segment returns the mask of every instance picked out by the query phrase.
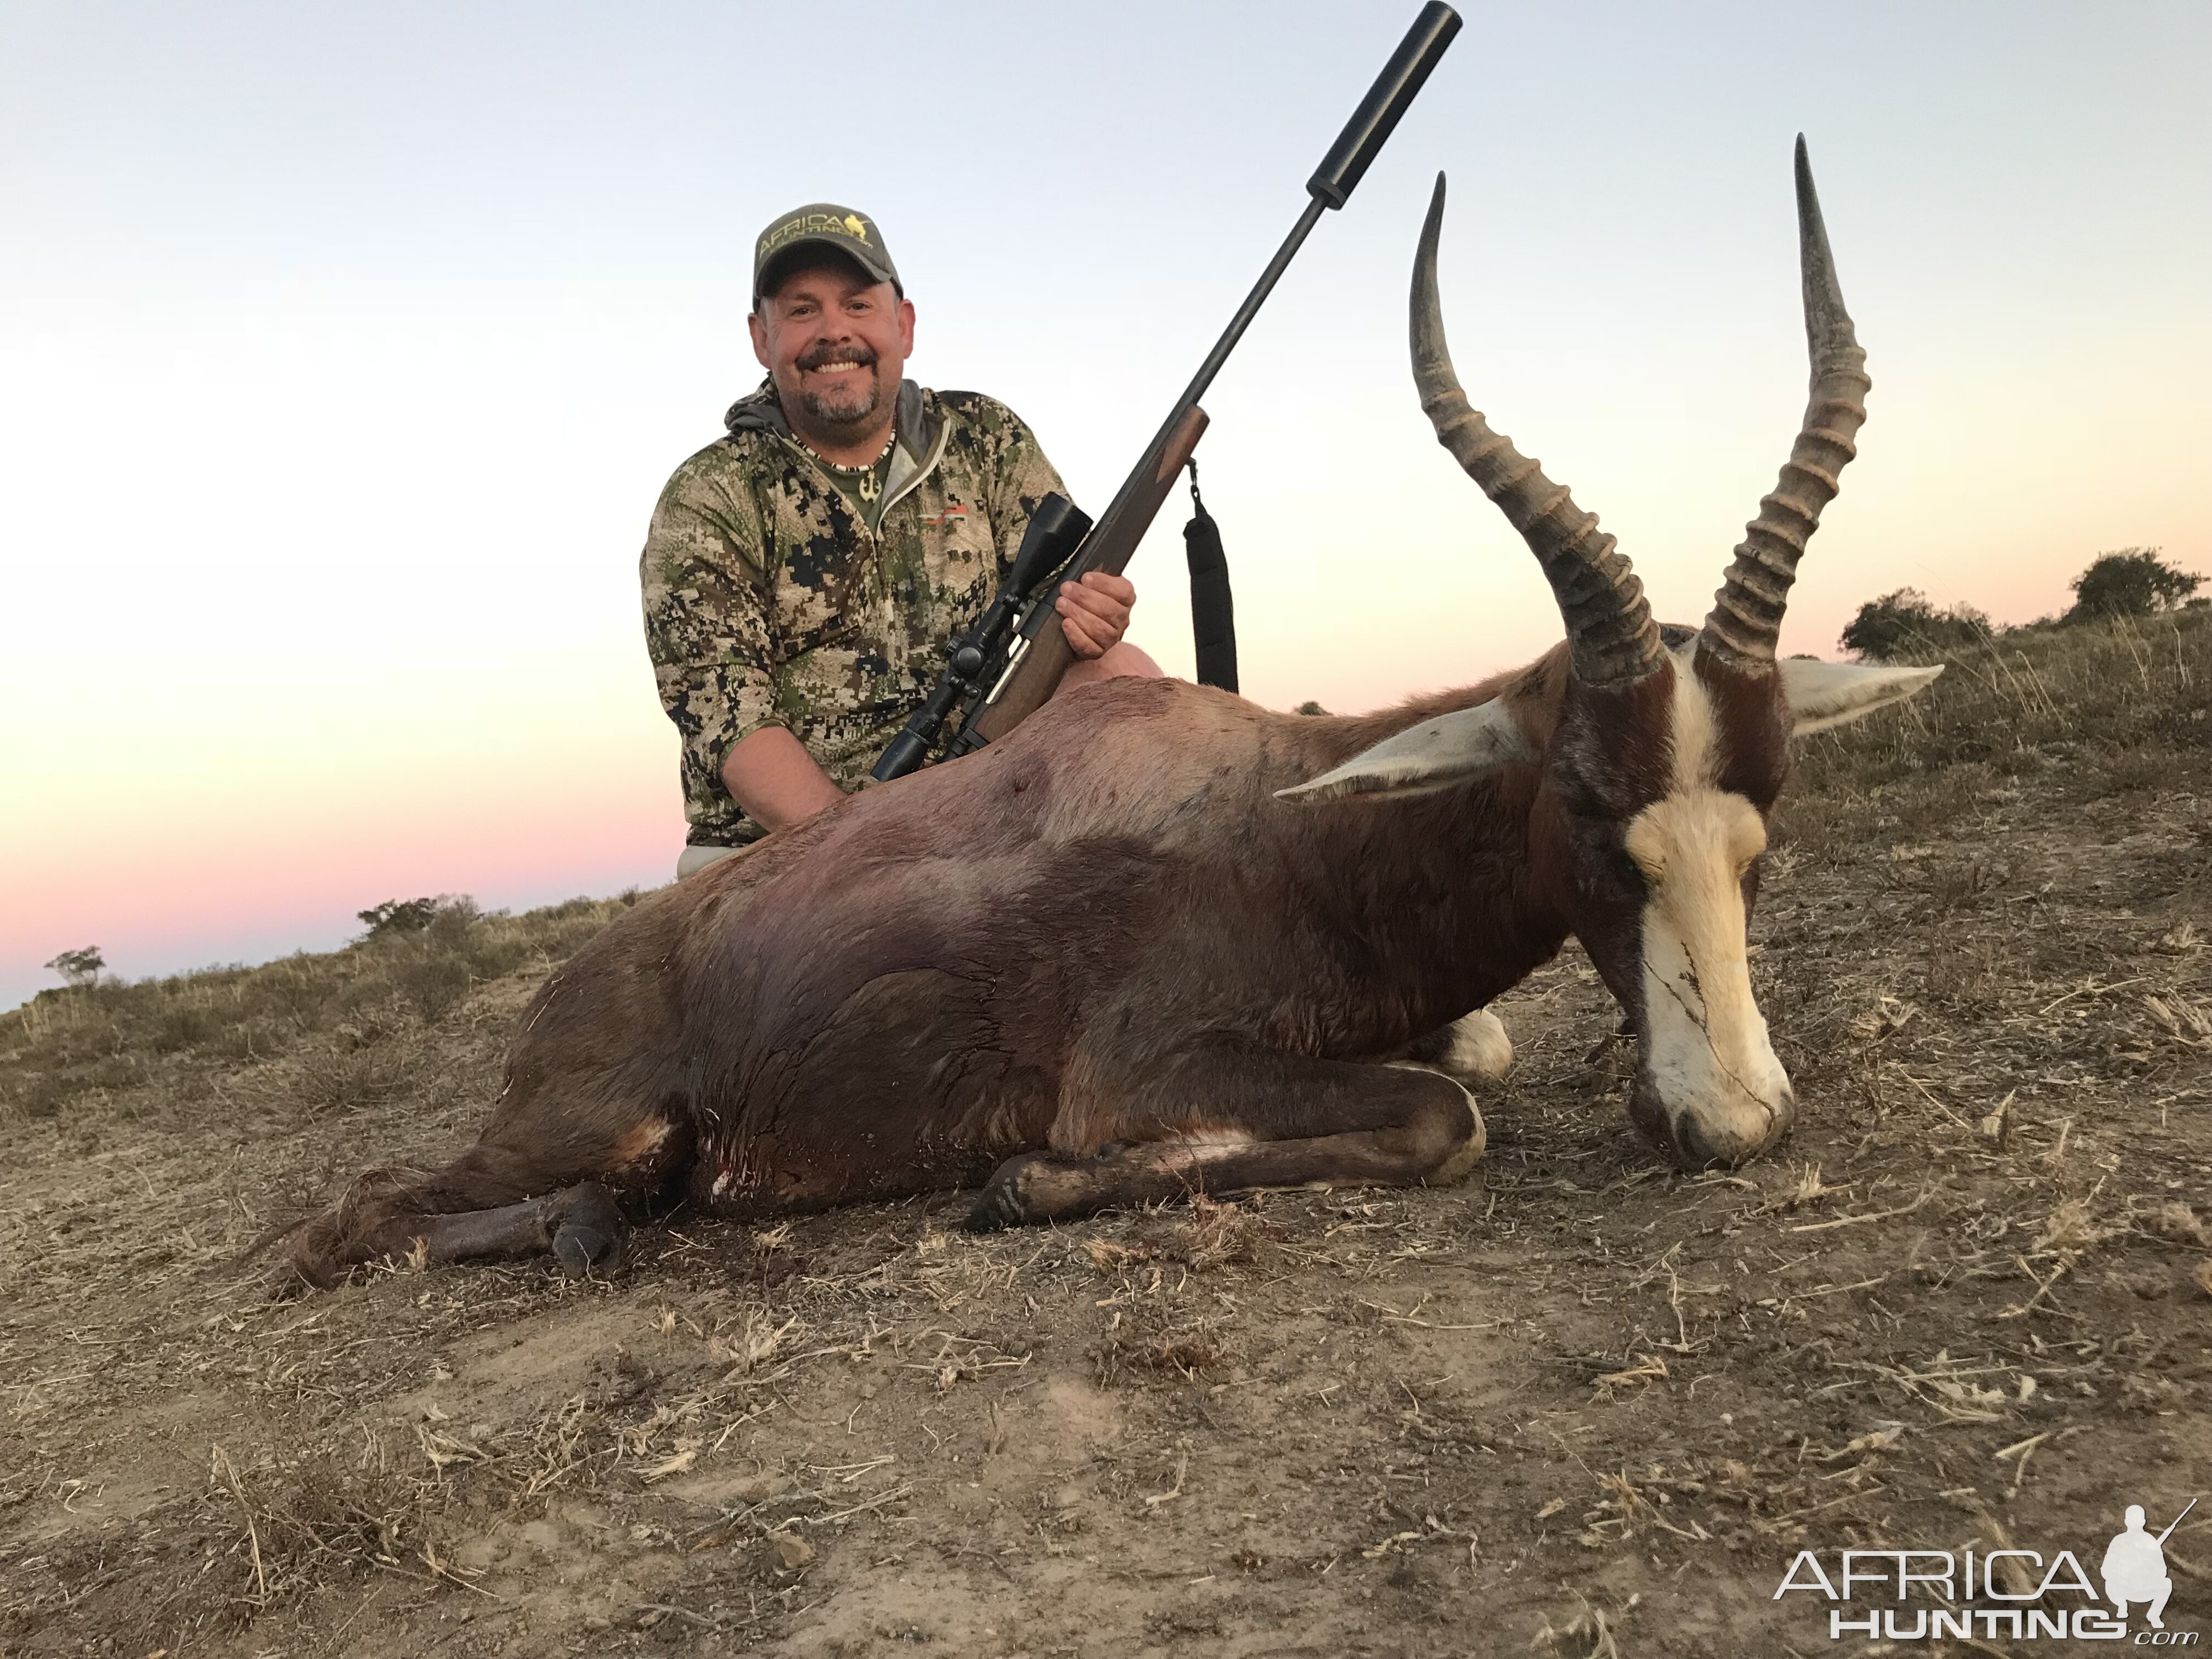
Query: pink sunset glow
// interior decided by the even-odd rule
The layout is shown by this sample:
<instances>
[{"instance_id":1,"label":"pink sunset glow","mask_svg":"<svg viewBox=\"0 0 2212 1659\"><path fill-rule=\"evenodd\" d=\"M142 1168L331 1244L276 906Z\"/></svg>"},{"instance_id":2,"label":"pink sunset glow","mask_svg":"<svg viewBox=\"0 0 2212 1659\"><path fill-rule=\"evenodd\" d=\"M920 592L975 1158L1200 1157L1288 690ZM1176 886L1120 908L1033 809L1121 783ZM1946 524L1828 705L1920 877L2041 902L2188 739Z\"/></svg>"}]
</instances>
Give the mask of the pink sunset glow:
<instances>
[{"instance_id":1,"label":"pink sunset glow","mask_svg":"<svg viewBox=\"0 0 2212 1659\"><path fill-rule=\"evenodd\" d=\"M914 85L991 85L1007 132L982 197L927 168L891 167L870 123L821 131L801 84L747 84L747 121L811 139L732 162L730 75L773 17L754 8L560 9L558 27L465 9L126 11L88 4L0 14L0 1007L55 982L41 963L91 944L125 977L339 944L377 901L450 891L511 907L665 880L683 837L673 735L655 702L638 629L635 556L659 485L757 376L742 329L751 233L796 200L850 198L884 228L921 312L915 376L1000 395L1031 422L1080 502L1104 501L1290 221L1332 117L1404 20L1355 5L1176 11L1176 52L1126 9L1053 10L1009 30L996 10L862 9L855 26L898 31ZM1435 170L1455 180L1442 274L1455 357L1474 400L1618 534L1663 617L1695 621L1795 430L1805 388L1788 158L1805 131L1875 385L1860 454L1804 565L1784 647L1826 654L1860 602L1905 585L2014 623L2063 609L2067 580L2101 550L2155 545L2184 569L2212 571L2212 500L2203 489L2212 327L2201 293L2212 221L2179 210L2212 167L2204 9L1863 6L1843 16L1621 7L1503 12L1456 49L1346 210L1328 217L1213 391L1201 467L1234 571L1245 692L1265 704L1363 709L1527 659L1559 636L1557 614L1525 549L1434 443L1406 381L1405 272ZM1173 672L1191 665L1177 497L1134 563L1139 640ZM1574 62L1585 118L1563 127L1543 88L1502 64Z\"/></svg>"}]
</instances>

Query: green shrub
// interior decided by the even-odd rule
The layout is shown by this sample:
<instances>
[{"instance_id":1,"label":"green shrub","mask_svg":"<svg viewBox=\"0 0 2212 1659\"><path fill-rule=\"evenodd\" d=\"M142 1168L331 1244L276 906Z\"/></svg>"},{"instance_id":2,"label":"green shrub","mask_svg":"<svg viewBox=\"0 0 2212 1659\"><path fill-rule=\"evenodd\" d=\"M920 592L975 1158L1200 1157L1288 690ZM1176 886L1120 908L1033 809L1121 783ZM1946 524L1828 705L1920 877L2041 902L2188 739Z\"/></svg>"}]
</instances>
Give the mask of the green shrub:
<instances>
[{"instance_id":1,"label":"green shrub","mask_svg":"<svg viewBox=\"0 0 2212 1659\"><path fill-rule=\"evenodd\" d=\"M2064 619L2069 623L2120 616L2144 616L2182 607L2206 579L2176 569L2160 558L2157 548L2130 548L2101 554L2069 585L2077 597Z\"/></svg>"},{"instance_id":2,"label":"green shrub","mask_svg":"<svg viewBox=\"0 0 2212 1659\"><path fill-rule=\"evenodd\" d=\"M368 929L363 939L368 940L419 932L428 928L438 916L441 901L426 896L404 901L387 900L356 914L358 918Z\"/></svg>"},{"instance_id":3,"label":"green shrub","mask_svg":"<svg viewBox=\"0 0 2212 1659\"><path fill-rule=\"evenodd\" d=\"M1907 656L1940 656L1949 651L1981 643L1992 636L1991 624L1986 614L1962 604L1939 611L1918 590L1905 586L1864 604L1843 630L1840 641L1844 647L1863 657L1893 661Z\"/></svg>"},{"instance_id":4,"label":"green shrub","mask_svg":"<svg viewBox=\"0 0 2212 1659\"><path fill-rule=\"evenodd\" d=\"M43 965L49 970L59 975L72 987L89 986L96 982L106 965L100 947L95 945L63 951Z\"/></svg>"}]
</instances>

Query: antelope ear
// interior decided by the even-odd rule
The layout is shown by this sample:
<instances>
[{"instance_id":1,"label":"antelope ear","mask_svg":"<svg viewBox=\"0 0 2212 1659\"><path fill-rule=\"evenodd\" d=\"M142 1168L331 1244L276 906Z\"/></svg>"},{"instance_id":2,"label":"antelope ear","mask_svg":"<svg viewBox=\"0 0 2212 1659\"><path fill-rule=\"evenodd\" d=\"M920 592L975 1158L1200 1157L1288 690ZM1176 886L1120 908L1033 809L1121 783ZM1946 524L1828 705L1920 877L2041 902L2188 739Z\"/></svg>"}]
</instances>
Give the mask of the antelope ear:
<instances>
[{"instance_id":1,"label":"antelope ear","mask_svg":"<svg viewBox=\"0 0 2212 1659\"><path fill-rule=\"evenodd\" d=\"M1942 665L1923 667L1833 663L1802 659L1786 659L1779 665L1796 736L1846 724L1885 706L1903 701L1918 692L1943 672Z\"/></svg>"},{"instance_id":2,"label":"antelope ear","mask_svg":"<svg viewBox=\"0 0 2212 1659\"><path fill-rule=\"evenodd\" d=\"M1534 763L1538 753L1500 702L1495 701L1432 718L1377 744L1332 770L1303 784L1275 792L1278 799L1304 803L1354 795L1407 795L1437 790L1486 775L1510 764Z\"/></svg>"}]
</instances>

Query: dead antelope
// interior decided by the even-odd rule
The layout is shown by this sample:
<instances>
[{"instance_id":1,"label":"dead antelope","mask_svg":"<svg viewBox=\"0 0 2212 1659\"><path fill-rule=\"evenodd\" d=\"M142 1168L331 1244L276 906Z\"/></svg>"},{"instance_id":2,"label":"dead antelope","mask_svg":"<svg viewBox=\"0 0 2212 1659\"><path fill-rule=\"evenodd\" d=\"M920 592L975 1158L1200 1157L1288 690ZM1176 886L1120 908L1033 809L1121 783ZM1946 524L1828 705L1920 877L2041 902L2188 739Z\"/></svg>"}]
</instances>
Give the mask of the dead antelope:
<instances>
[{"instance_id":1,"label":"dead antelope","mask_svg":"<svg viewBox=\"0 0 2212 1659\"><path fill-rule=\"evenodd\" d=\"M351 1262L421 1245L433 1260L550 1249L579 1271L615 1250L623 1197L749 1217L981 1184L972 1226L1043 1221L1195 1191L1304 1182L1448 1182L1480 1158L1483 1126L1461 1078L1501 1067L1510 1049L1484 1006L1578 937L1619 1002L1638 1046L1631 1118L1685 1165L1735 1164L1775 1142L1796 1108L1750 988L1744 935L1790 738L1911 696L1936 672L1776 660L1777 634L1799 557L1852 449L1868 380L1836 281L1802 142L1796 161L1812 398L1778 489L1762 502L1701 629L1662 630L1613 540L1468 404L1447 356L1435 277L1443 181L1421 237L1411 298L1414 377L1440 439L1527 539L1558 598L1567 640L1530 667L1371 717L1298 718L1184 683L1119 679L1053 702L988 750L860 796L638 904L550 978L512 1039L503 1091L479 1139L443 1170L374 1171L295 1237L296 1267L322 1282Z\"/></svg>"}]
</instances>

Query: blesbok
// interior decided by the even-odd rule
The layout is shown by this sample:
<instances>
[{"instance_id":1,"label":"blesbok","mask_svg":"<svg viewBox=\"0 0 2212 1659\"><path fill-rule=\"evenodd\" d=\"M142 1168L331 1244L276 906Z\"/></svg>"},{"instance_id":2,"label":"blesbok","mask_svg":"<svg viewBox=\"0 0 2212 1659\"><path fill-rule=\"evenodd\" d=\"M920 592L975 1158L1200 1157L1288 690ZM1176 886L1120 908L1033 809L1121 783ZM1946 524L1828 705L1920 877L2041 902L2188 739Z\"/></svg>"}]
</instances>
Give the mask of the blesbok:
<instances>
[{"instance_id":1,"label":"blesbok","mask_svg":"<svg viewBox=\"0 0 2212 1659\"><path fill-rule=\"evenodd\" d=\"M1527 539L1557 596L1567 640L1529 667L1374 716L1302 718L1182 682L1118 679L1054 702L989 749L858 797L637 904L552 975L520 1022L499 1101L478 1141L441 1171L373 1171L295 1237L294 1261L311 1279L418 1243L434 1260L551 1249L572 1271L606 1257L622 1232L617 1195L688 1198L712 1211L748 1216L984 1184L971 1226L1041 1221L1193 1191L1314 1182L1402 1184L1452 1180L1481 1156L1482 1123L1461 1077L1500 1066L1509 1049L1484 1006L1577 936L1618 1000L1638 1043L1631 1118L1686 1165L1735 1164L1774 1142L1796 1106L1750 988L1745 943L1769 811L1787 773L1789 738L1910 696L1937 672L1777 660L1777 634L1798 558L1851 453L1868 381L1836 282L1801 139L1796 172L1812 398L1778 489L1762 502L1701 629L1662 630L1613 539L1468 404L1446 353L1436 281L1442 178L1420 240L1411 301L1414 377L1439 438Z\"/></svg>"}]
</instances>

